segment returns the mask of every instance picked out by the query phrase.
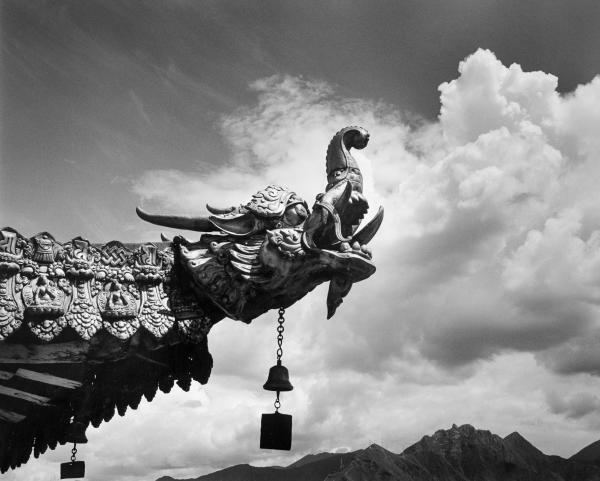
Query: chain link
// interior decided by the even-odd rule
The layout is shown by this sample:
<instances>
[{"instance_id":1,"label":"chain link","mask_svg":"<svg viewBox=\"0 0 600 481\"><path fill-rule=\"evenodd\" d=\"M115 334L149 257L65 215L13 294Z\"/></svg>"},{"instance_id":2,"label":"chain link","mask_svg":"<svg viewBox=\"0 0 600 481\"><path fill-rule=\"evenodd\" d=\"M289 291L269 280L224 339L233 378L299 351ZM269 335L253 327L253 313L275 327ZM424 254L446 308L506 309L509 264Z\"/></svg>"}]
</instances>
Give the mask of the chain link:
<instances>
[{"instance_id":1,"label":"chain link","mask_svg":"<svg viewBox=\"0 0 600 481\"><path fill-rule=\"evenodd\" d=\"M277 340L278 348L276 352L277 356L277 361L280 361L283 354L282 345L284 328L283 324L285 321L284 315L286 309L280 308L278 312L279 316L278 319L277 334Z\"/></svg>"},{"instance_id":2,"label":"chain link","mask_svg":"<svg viewBox=\"0 0 600 481\"><path fill-rule=\"evenodd\" d=\"M279 307L278 314L277 339L277 343L278 347L276 352L278 364L280 363L283 352L282 348L284 327L283 325L285 321L284 315L285 313L285 309ZM274 403L275 410L276 414L281 406L281 403L279 397L280 393L281 392L277 391L276 399Z\"/></svg>"},{"instance_id":3,"label":"chain link","mask_svg":"<svg viewBox=\"0 0 600 481\"><path fill-rule=\"evenodd\" d=\"M73 464L76 460L77 448L77 446L75 442L71 451L72 455L71 456L71 461Z\"/></svg>"}]
</instances>

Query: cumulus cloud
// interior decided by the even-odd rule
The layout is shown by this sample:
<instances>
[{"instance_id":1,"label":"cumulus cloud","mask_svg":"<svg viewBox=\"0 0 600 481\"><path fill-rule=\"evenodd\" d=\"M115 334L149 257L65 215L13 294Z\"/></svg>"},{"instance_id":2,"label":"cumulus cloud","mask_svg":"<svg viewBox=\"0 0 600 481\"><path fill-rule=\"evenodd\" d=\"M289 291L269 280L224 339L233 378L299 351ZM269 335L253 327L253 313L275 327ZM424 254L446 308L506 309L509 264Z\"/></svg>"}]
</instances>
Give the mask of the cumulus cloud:
<instances>
[{"instance_id":1,"label":"cumulus cloud","mask_svg":"<svg viewBox=\"0 0 600 481\"><path fill-rule=\"evenodd\" d=\"M564 414L568 417L578 419L591 413L600 411L600 397L589 392L582 392L569 395L562 394L553 390L549 390L546 395L549 407L553 413Z\"/></svg>"},{"instance_id":2,"label":"cumulus cloud","mask_svg":"<svg viewBox=\"0 0 600 481\"><path fill-rule=\"evenodd\" d=\"M544 363L552 368L555 372L565 375L569 375L586 373L600 377L600 351L598 347L600 344L600 330L595 329L587 332L580 336L574 337L567 341L555 347L542 352L538 354L538 358Z\"/></svg>"},{"instance_id":3,"label":"cumulus cloud","mask_svg":"<svg viewBox=\"0 0 600 481\"><path fill-rule=\"evenodd\" d=\"M570 389L578 383L599 384L600 361L596 355L600 277L600 237L599 188L600 77L564 96L556 92L558 78L543 72L526 72L518 65L504 66L490 51L479 50L460 63L458 77L440 86L441 111L437 122L418 121L394 107L370 100L341 98L327 83L288 76L273 76L253 83L257 101L222 118L221 130L232 156L206 172L148 171L133 186L144 202L166 212L200 214L205 202L233 205L246 202L251 194L271 181L290 186L310 202L325 184L325 149L332 135L346 124L364 125L373 136L368 148L356 154L367 179L366 194L373 206L384 204L387 218L372 245L378 270L373 277L355 286L333 319L325 322L325 287L319 288L289 310L285 344L286 361L297 387L286 406L298 417L296 445L301 452L346 445L350 435L360 447L375 436L401 447L428 431L456 422L469 422L488 428L516 427L544 449L558 449L545 436L542 415L569 430L568 443L575 451L589 434L597 399L584 395L565 398L547 388L550 384ZM272 360L273 316L265 315L246 327L225 321L216 326L209 341L216 365L209 385L232 384L224 392L240 402L224 414L240 421L221 424L237 437L232 449L230 435L212 436L207 459L235 461L241 445L249 458L264 465L276 459L255 449L255 427L240 420L265 406L263 397L253 398ZM396 434L399 423L407 427L404 434Z\"/></svg>"}]
</instances>

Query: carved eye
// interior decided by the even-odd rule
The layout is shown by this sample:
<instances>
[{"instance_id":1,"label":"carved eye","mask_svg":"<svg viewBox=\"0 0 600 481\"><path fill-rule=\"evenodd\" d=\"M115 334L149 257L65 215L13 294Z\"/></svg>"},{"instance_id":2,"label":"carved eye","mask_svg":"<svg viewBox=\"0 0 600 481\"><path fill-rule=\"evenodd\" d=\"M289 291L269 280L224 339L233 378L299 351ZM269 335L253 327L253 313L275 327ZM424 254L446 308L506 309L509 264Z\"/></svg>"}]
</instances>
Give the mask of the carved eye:
<instances>
[{"instance_id":1,"label":"carved eye","mask_svg":"<svg viewBox=\"0 0 600 481\"><path fill-rule=\"evenodd\" d=\"M298 215L302 218L306 218L307 216L307 212L305 208L302 204L298 204L296 208L296 211Z\"/></svg>"}]
</instances>

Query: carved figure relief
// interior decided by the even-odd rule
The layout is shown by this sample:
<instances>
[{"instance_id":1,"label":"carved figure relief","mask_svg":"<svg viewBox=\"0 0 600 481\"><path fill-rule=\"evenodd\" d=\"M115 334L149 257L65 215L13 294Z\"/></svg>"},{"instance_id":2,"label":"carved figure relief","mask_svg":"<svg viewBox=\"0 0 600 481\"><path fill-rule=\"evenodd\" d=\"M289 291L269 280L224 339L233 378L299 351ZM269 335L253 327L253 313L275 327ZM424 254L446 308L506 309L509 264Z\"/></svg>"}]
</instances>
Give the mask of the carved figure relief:
<instances>
[{"instance_id":1,"label":"carved figure relief","mask_svg":"<svg viewBox=\"0 0 600 481\"><path fill-rule=\"evenodd\" d=\"M155 336L162 337L173 328L174 319L168 304L164 283L169 277L173 262L171 247L159 249L154 244L142 245L135 252L114 241L102 246L93 246L86 240L78 238L61 245L47 232L27 240L11 228L0 229L0 340L9 339L25 324L30 332L40 341L50 342L58 338L68 325L81 339L89 340L103 329L122 341L131 338L142 325Z\"/></svg>"}]
</instances>

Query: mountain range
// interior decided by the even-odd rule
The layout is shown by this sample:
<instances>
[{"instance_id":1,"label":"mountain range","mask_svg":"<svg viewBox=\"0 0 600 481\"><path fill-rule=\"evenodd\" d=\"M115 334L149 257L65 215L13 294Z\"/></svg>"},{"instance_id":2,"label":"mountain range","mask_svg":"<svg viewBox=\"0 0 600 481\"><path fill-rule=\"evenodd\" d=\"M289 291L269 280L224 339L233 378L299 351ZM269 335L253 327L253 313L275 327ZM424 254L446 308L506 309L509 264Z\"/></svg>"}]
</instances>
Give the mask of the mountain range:
<instances>
[{"instance_id":1,"label":"mountain range","mask_svg":"<svg viewBox=\"0 0 600 481\"><path fill-rule=\"evenodd\" d=\"M591 444L568 459L543 453L516 432L503 438L488 431L477 429L468 424L460 426L453 425L449 430L439 430L430 436L426 436L399 454L393 453L378 445L374 444L365 449L344 453L324 453L308 455L285 467L254 467L247 464L237 465L193 479L179 480L169 477L161 477L156 481L600 481L600 441Z\"/></svg>"}]
</instances>

